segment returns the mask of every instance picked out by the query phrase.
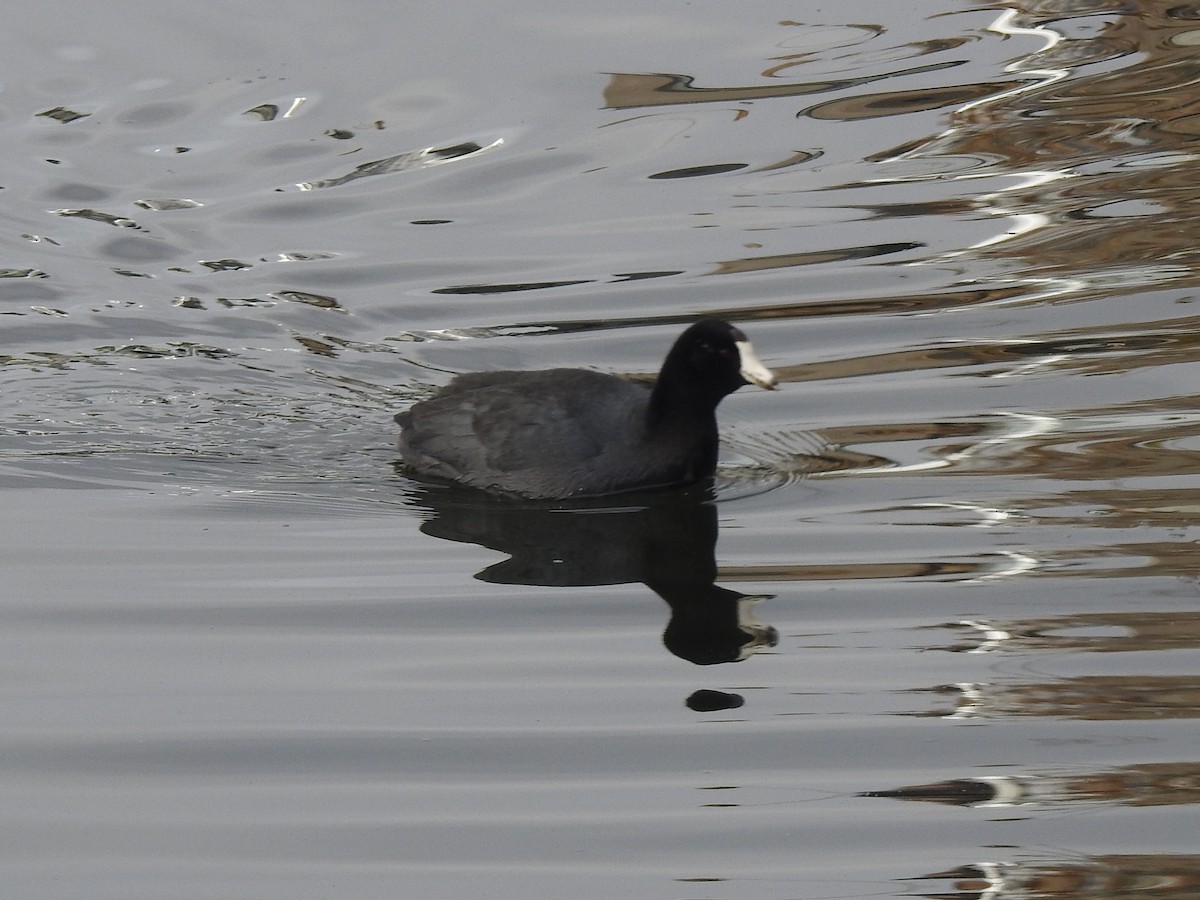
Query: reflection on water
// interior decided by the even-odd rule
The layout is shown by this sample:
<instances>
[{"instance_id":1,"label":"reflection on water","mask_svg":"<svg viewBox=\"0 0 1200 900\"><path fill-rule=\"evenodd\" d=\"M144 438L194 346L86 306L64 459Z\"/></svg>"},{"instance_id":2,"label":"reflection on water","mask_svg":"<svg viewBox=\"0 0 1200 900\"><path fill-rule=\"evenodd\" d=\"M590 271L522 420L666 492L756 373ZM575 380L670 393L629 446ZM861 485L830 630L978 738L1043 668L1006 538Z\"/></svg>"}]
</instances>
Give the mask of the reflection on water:
<instances>
[{"instance_id":1,"label":"reflection on water","mask_svg":"<svg viewBox=\"0 0 1200 900\"><path fill-rule=\"evenodd\" d=\"M1138 611L1124 612L1115 610L1008 622L963 621L952 627L963 630L969 639L948 649L958 652L983 653L1002 651L1024 652L1034 650L1109 652L1132 652L1183 649L1200 649L1200 613L1183 611L1173 612Z\"/></svg>"},{"instance_id":2,"label":"reflection on water","mask_svg":"<svg viewBox=\"0 0 1200 900\"><path fill-rule=\"evenodd\" d=\"M938 686L933 693L954 698L954 710L926 713L963 721L1031 717L1040 717L1098 721L1164 721L1200 717L1200 677L1191 674L1153 675L1142 667L1133 675L1097 674L1049 677L1034 681L1010 676L988 682L975 682ZM1200 649L1200 618L1193 612L1113 611L1007 622L965 620L952 627L970 635L969 641L944 648L954 652L995 655L1066 652L1159 654Z\"/></svg>"},{"instance_id":3,"label":"reflection on water","mask_svg":"<svg viewBox=\"0 0 1200 900\"><path fill-rule=\"evenodd\" d=\"M915 895L930 898L987 898L991 900L1023 900L1030 897L1063 900L1084 896L1098 900L1124 900L1131 897L1144 897L1153 900L1189 900L1200 890L1200 857L1191 855L1097 855L1083 858L1019 862L985 862L966 865L949 870L915 877L912 881L931 882L932 893L921 892Z\"/></svg>"},{"instance_id":4,"label":"reflection on water","mask_svg":"<svg viewBox=\"0 0 1200 900\"><path fill-rule=\"evenodd\" d=\"M735 662L778 643L778 631L755 620L754 607L770 595L747 595L718 586L715 549L718 535L717 509L709 494L712 486L704 484L685 490L622 496L616 507L611 499L575 503L518 501L452 488L421 488L411 495L413 504L423 512L422 532L447 540L473 543L510 555L476 574L484 582L559 587L643 583L669 604L671 615L662 639L669 652L698 666ZM693 703L712 705L713 697Z\"/></svg>"},{"instance_id":5,"label":"reflection on water","mask_svg":"<svg viewBox=\"0 0 1200 900\"><path fill-rule=\"evenodd\" d=\"M605 107L619 109L680 104L747 101L825 93L837 90L857 88L883 79L923 74L953 67L961 63L945 62L926 66L911 67L883 74L853 78L781 85L758 85L750 87L695 87L693 77L685 75L624 73L612 75L604 91ZM994 93L988 86L979 85L964 89L967 98ZM903 92L900 96L921 95L927 91ZM778 75L783 68L777 67L769 71L772 76ZM865 102L887 105L881 98ZM954 102L947 97L945 104Z\"/></svg>"},{"instance_id":6,"label":"reflection on water","mask_svg":"<svg viewBox=\"0 0 1200 900\"><path fill-rule=\"evenodd\" d=\"M1022 175L1013 184L979 198L984 209L995 214L1023 219L1023 226L977 252L1021 259L1027 278L1065 276L1073 297L1094 296L1127 272L1141 285L1151 281L1196 282L1195 247L1189 231L1195 187L1174 175L1191 157L1198 107L1194 86L1196 20L1186 5L1155 3L1139 4L1134 12L1115 4L1075 11L1068 3L1019 6L1000 25L1009 32L1036 30L1048 39L1045 48L1014 63L1010 69L1039 75L1038 82L1002 98L974 105L945 134L922 148L922 153L975 154L1000 161L1008 171ZM1110 16L1099 30L1072 35L1073 20L1104 13L1133 13ZM1133 57L1139 62L1114 69L1098 64Z\"/></svg>"},{"instance_id":7,"label":"reflection on water","mask_svg":"<svg viewBox=\"0 0 1200 900\"><path fill-rule=\"evenodd\" d=\"M1197 799L1197 469L1200 435L1196 148L1200 11L1179 2L1020 0L989 7L848 3L795 22L796 11L735 8L426 7L418 19L369 0L352 9L295 5L279 18L223 8L132 16L126 7L27 7L6 29L0 140L7 164L0 241L0 479L8 509L4 745L6 884L17 894L154 896L199 883L214 896L449 896L944 897L1195 897L1199 867L1188 851ZM727 411L716 488L586 508L521 504L415 486L395 471L392 413L463 371L572 365L625 373L655 366L664 335L706 313L754 327L759 352L793 389ZM696 689L697 666L747 659L703 672L741 680ZM475 545L506 555L481 571ZM78 499L41 508L47 491Z\"/></svg>"},{"instance_id":8,"label":"reflection on water","mask_svg":"<svg viewBox=\"0 0 1200 900\"><path fill-rule=\"evenodd\" d=\"M1200 802L1200 762L1177 762L1148 764L1092 772L1066 773L1059 772L985 776L876 791L864 792L861 796L941 803L949 805L1004 809L1011 806L1064 804L1075 802L1108 802L1135 806L1193 805Z\"/></svg>"},{"instance_id":9,"label":"reflection on water","mask_svg":"<svg viewBox=\"0 0 1200 900\"><path fill-rule=\"evenodd\" d=\"M1200 676L1152 676L1141 674L1134 676L1085 676L1059 679L1053 682L1007 683L963 683L935 688L936 693L950 696L954 703L954 711L935 713L953 719L993 719L1023 716L1073 718L1084 720L1108 721L1188 719L1200 717Z\"/></svg>"}]
</instances>

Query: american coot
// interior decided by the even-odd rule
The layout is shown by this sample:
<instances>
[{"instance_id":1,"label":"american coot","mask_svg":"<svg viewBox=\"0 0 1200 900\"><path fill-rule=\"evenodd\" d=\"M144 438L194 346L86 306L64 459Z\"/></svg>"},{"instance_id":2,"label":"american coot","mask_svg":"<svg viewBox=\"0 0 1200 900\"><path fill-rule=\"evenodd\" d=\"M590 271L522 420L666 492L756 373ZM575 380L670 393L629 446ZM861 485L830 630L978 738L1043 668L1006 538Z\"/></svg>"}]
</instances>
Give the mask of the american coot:
<instances>
[{"instance_id":1,"label":"american coot","mask_svg":"<svg viewBox=\"0 0 1200 900\"><path fill-rule=\"evenodd\" d=\"M579 369L480 372L457 376L446 388L395 417L402 429L399 445L401 456L411 471L499 493L550 499L594 496L694 482L714 474L719 444L714 409L726 395L749 383L774 390L776 378L758 359L743 332L726 322L710 319L693 324L674 343L653 386L636 383L617 376Z\"/></svg>"}]
</instances>

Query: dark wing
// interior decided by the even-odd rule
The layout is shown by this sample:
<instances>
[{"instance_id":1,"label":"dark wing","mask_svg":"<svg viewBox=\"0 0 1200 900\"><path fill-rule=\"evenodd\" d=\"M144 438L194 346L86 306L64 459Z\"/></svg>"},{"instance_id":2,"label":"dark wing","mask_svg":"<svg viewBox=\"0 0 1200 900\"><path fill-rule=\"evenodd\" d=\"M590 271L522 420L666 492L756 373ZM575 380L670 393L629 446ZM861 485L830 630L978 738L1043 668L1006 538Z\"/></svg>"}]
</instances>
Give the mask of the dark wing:
<instances>
[{"instance_id":1,"label":"dark wing","mask_svg":"<svg viewBox=\"0 0 1200 900\"><path fill-rule=\"evenodd\" d=\"M630 440L630 429L638 429L648 390L617 377L582 370L560 369L542 371L481 373L459 376L445 390L396 417L403 428L400 448L406 460L417 470L482 486L523 493L554 491L550 483L585 472L615 442Z\"/></svg>"}]
</instances>

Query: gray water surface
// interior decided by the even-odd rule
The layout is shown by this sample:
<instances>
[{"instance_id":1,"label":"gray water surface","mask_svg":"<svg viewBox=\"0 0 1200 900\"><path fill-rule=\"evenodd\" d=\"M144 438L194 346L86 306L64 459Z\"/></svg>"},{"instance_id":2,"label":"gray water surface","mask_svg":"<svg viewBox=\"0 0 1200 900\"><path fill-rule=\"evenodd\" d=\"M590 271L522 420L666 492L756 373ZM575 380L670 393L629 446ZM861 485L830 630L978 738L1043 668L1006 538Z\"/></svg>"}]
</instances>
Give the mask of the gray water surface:
<instances>
[{"instance_id":1,"label":"gray water surface","mask_svg":"<svg viewBox=\"0 0 1200 900\"><path fill-rule=\"evenodd\" d=\"M7 896L26 898L652 898L734 900L906 897L1190 899L1200 884L1195 805L1200 798L1200 612L1197 601L1197 294L1194 59L1200 11L1174 3L636 5L398 6L366 0L323 6L258 1L197 6L69 2L14 11L0 42L0 473L4 590L0 604L0 869ZM738 323L783 382L777 393L743 389L722 404L723 462L713 485L581 504L511 503L418 481L396 467L394 413L465 371L569 365L647 375L688 321L714 314Z\"/></svg>"}]
</instances>

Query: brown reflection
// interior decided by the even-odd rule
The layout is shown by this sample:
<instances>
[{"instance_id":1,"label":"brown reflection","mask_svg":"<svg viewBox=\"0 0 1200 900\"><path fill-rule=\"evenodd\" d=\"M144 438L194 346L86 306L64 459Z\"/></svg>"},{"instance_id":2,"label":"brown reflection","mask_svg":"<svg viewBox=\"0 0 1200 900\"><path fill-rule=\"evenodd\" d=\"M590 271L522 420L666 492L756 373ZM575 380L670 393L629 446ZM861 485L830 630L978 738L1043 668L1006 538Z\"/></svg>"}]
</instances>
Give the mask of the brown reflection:
<instances>
[{"instance_id":1,"label":"brown reflection","mask_svg":"<svg viewBox=\"0 0 1200 900\"><path fill-rule=\"evenodd\" d=\"M968 43L973 39L965 36L920 40L907 45L908 50L915 56L926 55L948 51ZM791 68L804 65L811 61L811 54L806 52L775 57L782 62L765 70L763 74L768 77L778 77L783 72ZM870 33L874 38L886 34L887 29L880 25L857 24L851 27ZM804 23L787 20L779 23L785 26L799 26Z\"/></svg>"},{"instance_id":2,"label":"brown reflection","mask_svg":"<svg viewBox=\"0 0 1200 900\"><path fill-rule=\"evenodd\" d=\"M300 345L313 354L329 358L333 358L338 356L338 349L332 343L308 336L302 335L295 335L294 338Z\"/></svg>"},{"instance_id":3,"label":"brown reflection","mask_svg":"<svg viewBox=\"0 0 1200 900\"><path fill-rule=\"evenodd\" d=\"M952 580L980 577L994 573L997 567L995 557L989 557L985 560L969 561L909 561L893 563L865 563L798 565L724 566L719 569L719 577L724 580L755 582L800 581L819 581L933 578Z\"/></svg>"},{"instance_id":4,"label":"brown reflection","mask_svg":"<svg viewBox=\"0 0 1200 900\"><path fill-rule=\"evenodd\" d=\"M1152 405L1135 408L1117 408L1053 416L1010 413L957 422L871 423L822 429L814 434L828 446L842 448L867 443L919 443L923 461L904 466L897 462L874 463L870 468L944 469L946 474L1002 473L1087 482L1107 482L1130 477L1177 475L1200 470L1200 449L1195 438L1200 430L1200 414L1154 414ZM1046 506L1057 510L1044 518L1046 522L1124 527L1152 522L1186 527L1194 523L1197 491L1189 486L1134 489L1115 484L1110 488L1068 491L1046 497L1014 498L1007 503L1012 509L1031 514ZM831 362L801 367L780 367L775 370L781 382L816 380L831 373L841 377L872 372L876 365L896 362L895 356ZM1153 545L1128 545L1111 548L1116 553L1157 551ZM1194 559L1192 551L1183 546L1164 551ZM1067 515L1062 508L1077 508L1077 514Z\"/></svg>"},{"instance_id":5,"label":"brown reflection","mask_svg":"<svg viewBox=\"0 0 1200 900\"><path fill-rule=\"evenodd\" d=\"M1196 284L1200 270L1200 252L1194 238L1200 184L1183 174L1192 164L1200 128L1200 95L1196 65L1197 29L1191 6L1167 2L1080 4L1066 0L1016 0L995 27L1002 33L1043 34L1049 45L1007 65L1004 82L918 86L896 91L861 91L878 80L917 76L961 65L957 58L868 76L778 83L779 76L799 71L812 58L808 52L778 57L762 70L762 84L698 87L690 75L674 73L612 73L603 94L605 107L625 109L715 102L743 104L759 100L834 94L798 112L803 117L851 121L951 107L947 127L933 137L910 142L870 156L873 162L928 159L971 163L970 176L1017 176L1009 180L990 179L988 195L966 190L948 203L963 217L995 217L999 225L992 241L957 251L957 257L992 258L1024 285L1015 293L1031 300L1046 301L1046 279L1064 277L1057 290L1064 297L1102 296L1155 283ZM910 311L932 301L891 296L846 304L803 304L761 312L788 317ZM722 262L718 273L821 263L824 256L799 254L764 266L759 260ZM911 53L952 52L955 41L908 45ZM1059 22L1082 16L1097 18L1096 27L1063 29ZM955 298L945 293L931 302L938 307L972 302L970 293ZM929 178L927 169L916 175L897 174L898 181ZM932 209L918 214L946 218L952 213ZM883 216L903 215L899 209L886 209ZM1019 216L1020 227L1008 227Z\"/></svg>"},{"instance_id":6,"label":"brown reflection","mask_svg":"<svg viewBox=\"0 0 1200 900\"><path fill-rule=\"evenodd\" d=\"M902 91L862 95L830 101L810 107L796 114L816 119L852 121L931 110L970 102L1020 87L1024 82L1020 81L912 89Z\"/></svg>"},{"instance_id":7,"label":"brown reflection","mask_svg":"<svg viewBox=\"0 0 1200 900\"><path fill-rule=\"evenodd\" d=\"M1049 717L1093 721L1132 721L1200 718L1200 676L1138 676L1084 676L1043 683L978 683L947 685L934 689L936 693L955 697L955 707L952 713L928 713L953 718Z\"/></svg>"},{"instance_id":8,"label":"brown reflection","mask_svg":"<svg viewBox=\"0 0 1200 900\"><path fill-rule=\"evenodd\" d=\"M296 290L284 290L270 293L271 297L287 301L300 303L324 309L343 311L346 310L334 297Z\"/></svg>"},{"instance_id":9,"label":"brown reflection","mask_svg":"<svg viewBox=\"0 0 1200 900\"><path fill-rule=\"evenodd\" d=\"M1011 650L1085 650L1093 652L1134 652L1200 648L1200 612L1112 612L1089 613L1006 622L961 622L947 627L969 630L970 639L947 649L958 652L984 652L998 649Z\"/></svg>"},{"instance_id":10,"label":"brown reflection","mask_svg":"<svg viewBox=\"0 0 1200 900\"><path fill-rule=\"evenodd\" d=\"M226 258L215 260L202 260L198 262L200 266L212 272L240 271L252 268L254 264L240 260Z\"/></svg>"},{"instance_id":11,"label":"brown reflection","mask_svg":"<svg viewBox=\"0 0 1200 900\"><path fill-rule=\"evenodd\" d=\"M465 295L476 295L530 291L552 289L590 283L593 279L577 279L547 282L507 283L478 284L453 286L430 290L434 294Z\"/></svg>"},{"instance_id":12,"label":"brown reflection","mask_svg":"<svg viewBox=\"0 0 1200 900\"><path fill-rule=\"evenodd\" d=\"M1039 504L1028 502L1022 505L1027 509L1035 509L1037 505L1051 504L1060 507L1072 507L1083 511L1083 515L1039 514L1039 521L1054 525L1079 524L1085 522L1091 527L1124 529L1143 526L1186 528L1194 524L1200 507L1200 488L1173 486L1170 490L1156 489L1111 491L1105 490L1083 490L1067 491ZM1147 545L1124 545L1123 549L1142 547Z\"/></svg>"},{"instance_id":13,"label":"brown reflection","mask_svg":"<svg viewBox=\"0 0 1200 900\"><path fill-rule=\"evenodd\" d=\"M127 228L137 231L147 231L135 221L125 216L105 212L89 208L64 208L50 210L49 213L69 218L78 218L122 228Z\"/></svg>"},{"instance_id":14,"label":"brown reflection","mask_svg":"<svg viewBox=\"0 0 1200 900\"><path fill-rule=\"evenodd\" d=\"M957 806L984 807L1003 807L1031 804L1041 805L1074 802L1108 802L1131 806L1146 807L1189 805L1200 803L1200 762L1173 762L1129 766L1107 771L1066 774L1059 772L965 778L863 793L859 796L938 803Z\"/></svg>"},{"instance_id":15,"label":"brown reflection","mask_svg":"<svg viewBox=\"0 0 1200 900\"><path fill-rule=\"evenodd\" d=\"M1075 856L1059 861L1040 859L1035 863L977 862L909 880L948 882L943 888L932 884L927 890L918 888L914 895L939 900L963 900L986 897L990 900L1029 900L1036 897L1045 900L1078 900L1081 896L1094 900L1128 900L1134 896L1148 900L1194 900L1200 893L1200 856L1161 854Z\"/></svg>"},{"instance_id":16,"label":"brown reflection","mask_svg":"<svg viewBox=\"0 0 1200 900\"><path fill-rule=\"evenodd\" d=\"M778 367L774 370L781 381L790 382L833 379L905 372L909 373L942 369L962 370L974 366L994 366L996 374L1002 374L1029 360L1065 352L1102 353L1111 348L1111 342L1098 343L1089 349L1084 341L1074 341L1070 350L1060 350L1051 343L1030 341L987 344L958 343L940 346L915 348L884 353L823 361L800 366Z\"/></svg>"},{"instance_id":17,"label":"brown reflection","mask_svg":"<svg viewBox=\"0 0 1200 900\"><path fill-rule=\"evenodd\" d=\"M721 163L699 166L693 166L654 173L646 177L652 180L667 180L725 174L747 168L747 163Z\"/></svg>"},{"instance_id":18,"label":"brown reflection","mask_svg":"<svg viewBox=\"0 0 1200 900\"><path fill-rule=\"evenodd\" d=\"M819 151L796 151L785 158L779 161L761 166L756 170L761 172L778 170L788 168L814 160L823 154Z\"/></svg>"},{"instance_id":19,"label":"brown reflection","mask_svg":"<svg viewBox=\"0 0 1200 900\"><path fill-rule=\"evenodd\" d=\"M88 117L91 113L80 112L64 107L59 106L36 113L35 116L48 118L64 124L68 124L77 120Z\"/></svg>"},{"instance_id":20,"label":"brown reflection","mask_svg":"<svg viewBox=\"0 0 1200 900\"><path fill-rule=\"evenodd\" d=\"M738 102L821 93L860 86L885 79L932 72L961 65L961 60L913 67L883 74L821 81L791 83L782 85L769 83L759 85L732 87L695 87L693 76L666 73L656 74L613 73L603 92L604 103L607 108L622 109L661 105L676 105L717 102Z\"/></svg>"},{"instance_id":21,"label":"brown reflection","mask_svg":"<svg viewBox=\"0 0 1200 900\"><path fill-rule=\"evenodd\" d=\"M991 287L974 286L966 290L880 297L777 303L762 307L745 306L723 312L731 318L744 322L778 319L799 319L832 316L917 313L989 304L1004 301L1013 301L1032 296L1034 292L1027 286L1006 285ZM738 261L724 262L712 274L727 274ZM753 271L781 266L755 266L756 258L751 258L743 271ZM812 262L829 261L815 253ZM714 309L712 315L722 314L722 310ZM839 254L846 251L831 251Z\"/></svg>"},{"instance_id":22,"label":"brown reflection","mask_svg":"<svg viewBox=\"0 0 1200 900\"><path fill-rule=\"evenodd\" d=\"M1057 555L1074 560L1094 560L1113 558L1121 561L1108 567L1092 569L1085 573L1093 577L1129 577L1134 566L1131 560L1137 560L1136 574L1141 577L1152 575L1194 580L1200 572L1200 546L1192 542L1182 543L1166 540L1154 542L1113 544L1090 551L1075 551L1069 554ZM1047 554L1047 559L1054 559L1056 554Z\"/></svg>"},{"instance_id":23,"label":"brown reflection","mask_svg":"<svg viewBox=\"0 0 1200 900\"><path fill-rule=\"evenodd\" d=\"M880 298L866 298L812 302L800 300L788 303L730 308L712 307L707 314L743 323L768 322L779 319L800 319L830 316L916 313L1018 300L1031 294L1027 286L1006 285L989 287L974 286L965 290ZM644 315L627 318L615 317L582 322L577 319L525 321L508 326L516 329L551 330L560 333L576 333L599 330L608 331L625 327L644 327L650 325L671 325L684 327L694 321L694 316L675 314L665 315ZM745 262L745 271L785 267L790 263L761 266L753 258ZM712 274L727 274L742 262L736 260L719 264L723 267ZM642 277L658 277L681 274L679 270L650 274ZM785 259L797 260L797 256L788 254ZM823 261L826 257L813 257L816 262ZM832 251L841 255L848 251ZM829 259L847 258L840 255Z\"/></svg>"},{"instance_id":24,"label":"brown reflection","mask_svg":"<svg viewBox=\"0 0 1200 900\"><path fill-rule=\"evenodd\" d=\"M941 368L989 367L980 374L1001 377L1023 370L1065 370L1087 374L1105 374L1189 362L1200 361L1200 319L1186 318L1171 323L1158 332L1153 322L1139 325L1136 332L1090 334L1086 331L1063 334L1053 334L1000 342L959 342L839 361L834 365L847 368L827 368L818 378L924 371ZM1165 398L1156 402L1160 409L1171 410L1180 406L1178 400Z\"/></svg>"},{"instance_id":25,"label":"brown reflection","mask_svg":"<svg viewBox=\"0 0 1200 900\"><path fill-rule=\"evenodd\" d=\"M244 111L242 115L262 121L274 121L278 116L280 111L277 104L266 103Z\"/></svg>"},{"instance_id":26,"label":"brown reflection","mask_svg":"<svg viewBox=\"0 0 1200 900\"><path fill-rule=\"evenodd\" d=\"M708 274L724 275L833 262L838 262L875 257L918 248L922 244L911 242L892 243L825 251L809 252L743 259L719 262L716 269Z\"/></svg>"},{"instance_id":27,"label":"brown reflection","mask_svg":"<svg viewBox=\"0 0 1200 900\"><path fill-rule=\"evenodd\" d=\"M1099 282L1106 272L1151 267L1139 282L1170 280L1195 285L1200 274L1195 236L1200 183L1182 174L1195 152L1200 108L1196 62L1197 30L1193 7L1170 2L1109 4L1104 11L1109 18L1095 31L1059 33L1058 21L1094 12L1069 0L1017 0L1008 28L1043 29L1057 40L1011 67L1044 76L1044 81L958 110L949 129L918 147L899 148L893 153L920 157L967 156L1002 161L995 169L1038 176L980 200L980 206L995 214L1038 216L1037 226L968 252L979 257L1023 257L1023 275L1070 274L1077 293L1111 293L1123 288ZM1095 65L1116 58L1130 61L1125 66Z\"/></svg>"}]
</instances>

